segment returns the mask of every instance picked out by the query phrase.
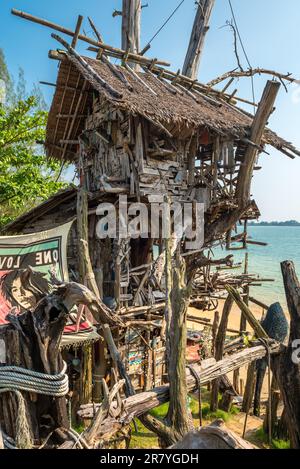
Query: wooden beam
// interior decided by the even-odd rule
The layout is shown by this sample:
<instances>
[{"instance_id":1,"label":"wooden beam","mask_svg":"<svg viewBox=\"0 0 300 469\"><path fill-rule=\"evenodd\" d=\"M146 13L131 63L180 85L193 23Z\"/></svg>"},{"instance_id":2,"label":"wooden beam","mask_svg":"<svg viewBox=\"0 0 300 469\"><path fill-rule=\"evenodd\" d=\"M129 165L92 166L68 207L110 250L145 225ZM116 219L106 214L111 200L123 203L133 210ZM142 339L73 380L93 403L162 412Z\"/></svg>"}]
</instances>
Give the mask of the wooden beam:
<instances>
[{"instance_id":1,"label":"wooden beam","mask_svg":"<svg viewBox=\"0 0 300 469\"><path fill-rule=\"evenodd\" d=\"M274 105L280 86L280 82L268 81L265 88L252 125L250 139L255 145L261 146L264 131L270 115L274 109ZM238 199L240 207L246 205L250 199L250 194L251 182L258 152L257 148L252 145L248 145L242 165L239 172L236 193L236 198Z\"/></svg>"},{"instance_id":2,"label":"wooden beam","mask_svg":"<svg viewBox=\"0 0 300 469\"><path fill-rule=\"evenodd\" d=\"M72 40L71 47L75 49L76 46L78 41L78 37L80 33L81 25L82 27L83 16L79 15L78 18L76 26L75 33Z\"/></svg>"},{"instance_id":3,"label":"wooden beam","mask_svg":"<svg viewBox=\"0 0 300 469\"><path fill-rule=\"evenodd\" d=\"M14 15L33 22L63 33L72 37L75 35L75 32L69 29L56 24L44 19L36 17L27 13L14 9L10 11ZM119 49L102 43L96 40L82 34L78 34L78 40L81 40L93 46L95 46L109 52L117 53L122 59L126 54L126 50ZM153 63L153 59L146 58L141 55L129 52L128 55L128 60L134 59L142 63L151 65ZM164 61L156 60L156 64L164 66L169 66L170 64Z\"/></svg>"},{"instance_id":4,"label":"wooden beam","mask_svg":"<svg viewBox=\"0 0 300 469\"><path fill-rule=\"evenodd\" d=\"M209 22L215 0L198 0L198 7L193 27L187 52L182 72L184 76L185 75L193 79L197 78L200 62L203 51L205 39L206 34L209 29Z\"/></svg>"},{"instance_id":5,"label":"wooden beam","mask_svg":"<svg viewBox=\"0 0 300 469\"><path fill-rule=\"evenodd\" d=\"M122 15L122 49L129 52L134 54L138 54L140 49L140 32L141 10L141 0L123 0ZM130 66L135 69L138 69L138 65L134 63L130 64Z\"/></svg>"},{"instance_id":6,"label":"wooden beam","mask_svg":"<svg viewBox=\"0 0 300 469\"><path fill-rule=\"evenodd\" d=\"M258 338L266 340L269 338L267 334L259 322L252 313L251 311L244 301L239 293L236 289L232 287L227 285L225 288L232 297L240 309L242 313L246 318L250 325L253 329L255 333Z\"/></svg>"},{"instance_id":7,"label":"wooden beam","mask_svg":"<svg viewBox=\"0 0 300 469\"><path fill-rule=\"evenodd\" d=\"M205 360L200 364L194 365L195 372L199 375L201 386L205 385L216 379L263 357L266 355L266 348L262 345L251 348L247 348L232 355L227 357L221 361L217 362L212 358ZM149 391L133 395L127 398L123 402L123 407L127 417L120 415L119 420L128 423L135 417L143 414L165 402L169 402L169 384L155 388ZM100 405L89 404L81 406L78 415L82 418L93 418L94 411L98 409ZM198 383L190 369L186 369L186 375L188 391L192 392L198 389ZM276 353L279 349L279 344L270 346L271 353ZM105 426L108 427L114 423L112 420L108 419Z\"/></svg>"}]
</instances>

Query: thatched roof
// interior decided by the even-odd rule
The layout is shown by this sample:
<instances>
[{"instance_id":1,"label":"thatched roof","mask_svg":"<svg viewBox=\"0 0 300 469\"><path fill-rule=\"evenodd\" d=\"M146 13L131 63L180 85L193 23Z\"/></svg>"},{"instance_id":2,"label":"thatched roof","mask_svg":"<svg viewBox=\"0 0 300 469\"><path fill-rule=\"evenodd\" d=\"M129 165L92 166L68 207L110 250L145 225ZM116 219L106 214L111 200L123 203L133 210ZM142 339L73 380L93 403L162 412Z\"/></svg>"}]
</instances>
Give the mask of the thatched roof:
<instances>
[{"instance_id":1,"label":"thatched roof","mask_svg":"<svg viewBox=\"0 0 300 469\"><path fill-rule=\"evenodd\" d=\"M116 76L108 65L98 60L84 57L88 67L81 64L76 57L66 55L65 59L61 61L57 81L57 85L48 120L46 146L48 156L73 160L76 152L76 145L68 144L63 152L64 145L61 140L75 141L84 128L84 122L92 103L93 90L97 91L115 107L126 110L135 115L140 115L164 126L173 135L178 135L182 130L206 127L212 131L229 137L238 138L247 137L252 123L252 117L240 109L221 100L203 95L193 90L187 92L178 87L176 95L170 89L170 85L167 85L150 72L139 73L146 86L124 67L118 67L130 86ZM300 154L290 143L278 136L270 130L265 131L264 142L284 152L288 151L291 155ZM110 87L116 92L111 92Z\"/></svg>"}]
</instances>

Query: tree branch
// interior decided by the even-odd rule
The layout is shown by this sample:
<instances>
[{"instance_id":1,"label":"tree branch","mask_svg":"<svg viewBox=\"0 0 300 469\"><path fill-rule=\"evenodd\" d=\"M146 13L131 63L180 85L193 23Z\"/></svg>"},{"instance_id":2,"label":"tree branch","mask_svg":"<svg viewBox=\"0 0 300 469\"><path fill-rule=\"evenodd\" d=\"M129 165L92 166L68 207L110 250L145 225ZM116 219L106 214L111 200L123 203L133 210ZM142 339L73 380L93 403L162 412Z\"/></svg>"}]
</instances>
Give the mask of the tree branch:
<instances>
[{"instance_id":1,"label":"tree branch","mask_svg":"<svg viewBox=\"0 0 300 469\"><path fill-rule=\"evenodd\" d=\"M238 71L233 70L226 73L207 83L207 86L213 87L220 83L229 78L234 78L251 77L257 75L267 74L280 79L281 80L286 81L292 83L300 84L300 81L293 77L291 73L283 74L272 70L260 68L251 69Z\"/></svg>"}]
</instances>

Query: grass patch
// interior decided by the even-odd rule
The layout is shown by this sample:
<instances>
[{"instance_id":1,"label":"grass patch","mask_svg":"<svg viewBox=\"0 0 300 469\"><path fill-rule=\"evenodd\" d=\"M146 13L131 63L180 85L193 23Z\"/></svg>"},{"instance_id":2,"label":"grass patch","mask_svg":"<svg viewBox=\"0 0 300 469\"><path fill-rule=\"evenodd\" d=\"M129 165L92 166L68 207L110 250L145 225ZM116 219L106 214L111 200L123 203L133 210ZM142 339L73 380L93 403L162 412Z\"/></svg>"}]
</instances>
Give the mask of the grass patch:
<instances>
[{"instance_id":1,"label":"grass patch","mask_svg":"<svg viewBox=\"0 0 300 469\"><path fill-rule=\"evenodd\" d=\"M272 439L272 442L271 449L276 449L281 450L290 449L290 441L282 440L278 439L274 438L276 439ZM268 447L269 447L268 435L267 435L264 430L262 426L260 429L255 432L255 437L261 442Z\"/></svg>"},{"instance_id":2,"label":"grass patch","mask_svg":"<svg viewBox=\"0 0 300 469\"><path fill-rule=\"evenodd\" d=\"M145 427L143 425L138 419L135 420L137 428L138 431L136 433L133 422L131 425L132 431L130 444L129 448L134 449L148 449L158 447L158 439L155 434L151 432Z\"/></svg>"},{"instance_id":3,"label":"grass patch","mask_svg":"<svg viewBox=\"0 0 300 469\"><path fill-rule=\"evenodd\" d=\"M72 428L79 434L81 434L85 429L86 428L83 423L76 423L72 425Z\"/></svg>"},{"instance_id":4,"label":"grass patch","mask_svg":"<svg viewBox=\"0 0 300 469\"><path fill-rule=\"evenodd\" d=\"M138 419L136 419L137 431L136 432L132 423L132 436L130 444L130 448L134 448L137 449L158 447L158 440L155 434L146 429ZM203 388L202 397L203 402L202 407L202 412L203 420L208 422L218 419L223 419L226 423L235 415L241 411L236 406L232 406L231 410L228 413L221 410L214 412L210 411L209 397L210 395L206 388ZM190 395L187 402L191 411L196 427L199 425L199 406L198 399ZM152 416L162 420L166 417L169 407L169 403L165 403L153 409L149 412Z\"/></svg>"},{"instance_id":5,"label":"grass patch","mask_svg":"<svg viewBox=\"0 0 300 469\"><path fill-rule=\"evenodd\" d=\"M236 406L232 406L232 407L229 412L226 412L220 409L216 410L218 411L212 412L210 409L210 405L209 403L205 403L202 407L202 415L204 419L211 421L213 420L220 419L224 420L224 422L228 422L233 416L238 414L240 411Z\"/></svg>"}]
</instances>

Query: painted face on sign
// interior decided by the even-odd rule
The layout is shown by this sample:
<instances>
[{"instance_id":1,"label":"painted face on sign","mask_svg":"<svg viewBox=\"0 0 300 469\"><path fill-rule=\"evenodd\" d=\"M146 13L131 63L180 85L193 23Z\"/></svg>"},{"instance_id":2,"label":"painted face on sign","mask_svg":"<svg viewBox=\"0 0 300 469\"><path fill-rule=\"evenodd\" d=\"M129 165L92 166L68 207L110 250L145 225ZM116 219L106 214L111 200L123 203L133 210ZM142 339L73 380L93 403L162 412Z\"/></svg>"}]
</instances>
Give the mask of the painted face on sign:
<instances>
[{"instance_id":1,"label":"painted face on sign","mask_svg":"<svg viewBox=\"0 0 300 469\"><path fill-rule=\"evenodd\" d=\"M49 284L43 273L29 269L24 270L12 271L2 276L0 280L1 294L4 298L10 302L12 307L17 307L18 309L25 310L32 309L36 304L37 300L45 294L49 292Z\"/></svg>"},{"instance_id":2,"label":"painted face on sign","mask_svg":"<svg viewBox=\"0 0 300 469\"><path fill-rule=\"evenodd\" d=\"M12 283L11 290L11 295L20 306L25 310L30 309L35 306L36 302L34 297L30 291L23 288L21 281L21 279L18 275L13 281Z\"/></svg>"}]
</instances>

